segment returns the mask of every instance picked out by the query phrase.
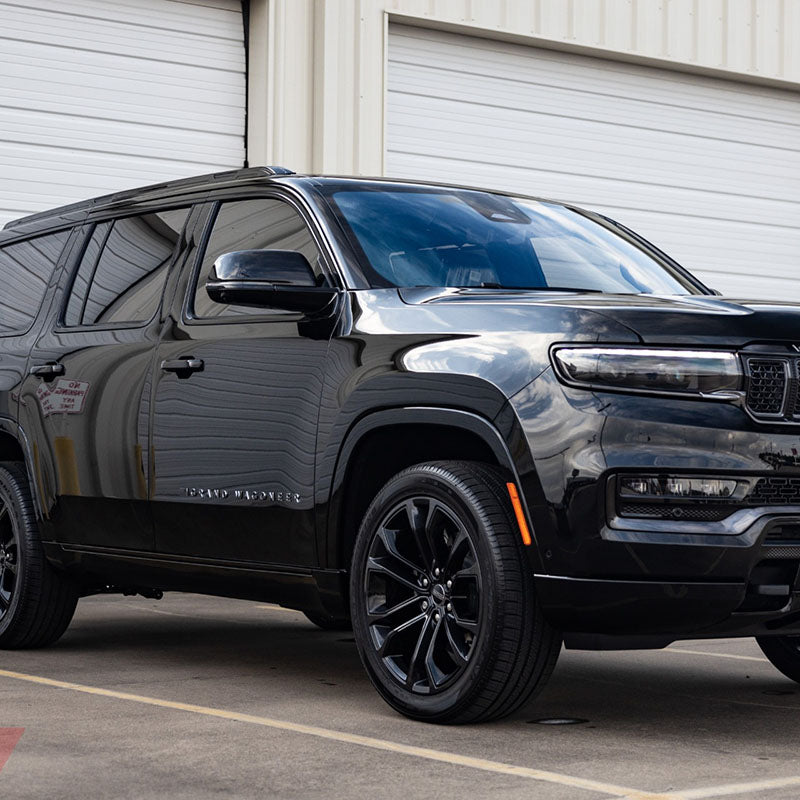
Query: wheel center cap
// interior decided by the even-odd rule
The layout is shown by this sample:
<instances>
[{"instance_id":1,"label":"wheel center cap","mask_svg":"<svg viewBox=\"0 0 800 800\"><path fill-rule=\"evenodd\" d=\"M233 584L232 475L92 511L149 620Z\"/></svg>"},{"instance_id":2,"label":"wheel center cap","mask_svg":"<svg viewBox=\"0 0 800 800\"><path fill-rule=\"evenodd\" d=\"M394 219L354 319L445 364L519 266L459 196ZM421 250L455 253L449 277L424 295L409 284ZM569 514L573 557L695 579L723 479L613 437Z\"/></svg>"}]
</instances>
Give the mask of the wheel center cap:
<instances>
[{"instance_id":1,"label":"wheel center cap","mask_svg":"<svg viewBox=\"0 0 800 800\"><path fill-rule=\"evenodd\" d=\"M431 591L431 595L434 601L439 604L443 603L445 600L447 595L447 591L444 585L436 583L433 587Z\"/></svg>"}]
</instances>

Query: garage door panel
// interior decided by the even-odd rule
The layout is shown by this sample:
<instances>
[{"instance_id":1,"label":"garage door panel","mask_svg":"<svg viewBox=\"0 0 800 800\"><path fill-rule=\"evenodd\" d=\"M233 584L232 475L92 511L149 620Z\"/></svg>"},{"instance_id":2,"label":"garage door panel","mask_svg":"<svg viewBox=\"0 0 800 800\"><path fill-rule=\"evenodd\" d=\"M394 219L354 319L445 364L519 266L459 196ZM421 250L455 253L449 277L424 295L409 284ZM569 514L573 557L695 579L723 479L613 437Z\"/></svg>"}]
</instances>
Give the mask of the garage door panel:
<instances>
[{"instance_id":1,"label":"garage door panel","mask_svg":"<svg viewBox=\"0 0 800 800\"><path fill-rule=\"evenodd\" d=\"M161 143L162 128L146 124L127 124L121 127L118 122L60 115L57 128L52 126L52 115L38 111L8 109L4 115L3 138L5 143L15 145L63 148L65 139L71 142L70 150L101 151L112 154L141 156L159 159L163 157L163 147ZM176 128L171 131L170 140L177 152L173 155L174 160L199 162L236 160L240 155L241 145L239 134L233 133L226 139L218 133Z\"/></svg>"},{"instance_id":2,"label":"garage door panel","mask_svg":"<svg viewBox=\"0 0 800 800\"><path fill-rule=\"evenodd\" d=\"M528 194L555 197L602 211L633 227L689 267L713 277L713 284L724 291L726 274L735 286L748 279L755 297L782 287L781 297L800 295L796 274L800 240L800 106L786 92L550 51L398 26L390 28L387 122L387 172L391 175L503 188Z\"/></svg>"},{"instance_id":3,"label":"garage door panel","mask_svg":"<svg viewBox=\"0 0 800 800\"><path fill-rule=\"evenodd\" d=\"M410 140L396 139L392 158L395 168L405 170L404 174L474 185L479 177L483 185L499 187L499 180L504 180L502 188L568 200L573 203L593 207L603 204L612 204L628 208L647 207L664 211L716 217L734 222L755 221L794 228L798 219L798 204L780 198L768 197L761 198L734 193L742 187L720 181L724 188L709 189L714 177L702 163L697 166L698 177L688 185L681 186L676 174L665 177L632 170L627 166L609 174L602 170L585 167L582 175L570 171L570 164L562 162L561 155L566 148L580 154L582 144L565 139L549 147L537 140L536 155L514 151L514 141L494 139L490 147L508 156L506 162L481 160L487 151L478 147L460 147L460 139L454 135L447 141L439 141L431 134L427 153L420 153L418 144ZM587 151L585 155L602 163L603 157L599 152ZM646 182L648 177L671 181L667 183ZM451 156L455 150L463 155L458 160Z\"/></svg>"},{"instance_id":4,"label":"garage door panel","mask_svg":"<svg viewBox=\"0 0 800 800\"><path fill-rule=\"evenodd\" d=\"M397 65L424 65L451 72L454 78L471 82L475 75L535 86L547 86L570 91L581 91L611 98L641 97L660 105L728 114L796 125L800 113L793 93L656 68L642 67L589 56L581 56L539 48L532 48L445 33L392 25L390 42L391 76ZM537 67L531 72L532 58Z\"/></svg>"},{"instance_id":5,"label":"garage door panel","mask_svg":"<svg viewBox=\"0 0 800 800\"><path fill-rule=\"evenodd\" d=\"M226 169L227 165L204 162L158 160L99 153L80 153L63 149L28 148L21 152L15 148L13 155L9 156L4 145L0 150L0 163L4 162L2 186L13 187L0 192L0 206L16 209L14 214L7 214L9 218L72 202L108 192L109 174L122 188L161 182L167 173L177 178ZM76 198L75 183L81 185L80 196ZM74 168L67 166L76 162L80 165Z\"/></svg>"},{"instance_id":6,"label":"garage door panel","mask_svg":"<svg viewBox=\"0 0 800 800\"><path fill-rule=\"evenodd\" d=\"M239 0L112 0L38 0L35 9L19 0L0 0L0 116L0 223L17 216L96 195L150 183L242 166L244 159L244 132L246 97L244 34Z\"/></svg>"},{"instance_id":7,"label":"garage door panel","mask_svg":"<svg viewBox=\"0 0 800 800\"><path fill-rule=\"evenodd\" d=\"M800 151L768 148L758 145L716 140L711 147L709 139L654 130L646 131L620 123L593 121L575 118L569 120L511 109L471 105L448 100L399 94L393 101L388 120L392 150L449 154L454 150L476 160L498 157L508 163L513 159L523 167L545 162L553 170L576 171L599 177L615 176L640 181L663 181L667 175L670 182L703 189L711 179L719 191L741 193L748 187L777 180L796 196L800 196ZM427 132L424 140L417 137L417 131L424 126Z\"/></svg>"},{"instance_id":8,"label":"garage door panel","mask_svg":"<svg viewBox=\"0 0 800 800\"><path fill-rule=\"evenodd\" d=\"M112 87L106 90L95 89L90 91L78 86L65 86L63 92L58 92L54 86L43 86L40 92L11 88L3 89L4 105L8 108L43 112L60 115L79 115L85 118L113 120L118 123L152 124L156 127L195 129L211 132L230 133L241 135L242 125L240 114L243 104L216 104L201 101L209 99L201 97L193 104L189 97L171 98L169 94L156 96L143 92L133 92L122 95Z\"/></svg>"},{"instance_id":9,"label":"garage door panel","mask_svg":"<svg viewBox=\"0 0 800 800\"><path fill-rule=\"evenodd\" d=\"M394 65L390 75L389 90L406 96L406 102L411 106L414 98L471 104L479 97L481 107L502 111L511 108L521 112L528 112L556 117L609 123L609 95L581 89L558 87L474 74L468 81L454 81L444 93L440 70L435 67L399 63ZM734 129L730 112L691 108L656 102L651 98L614 97L615 122L638 128L705 138L716 138L723 142L737 142L751 146L770 148L775 147L800 153L800 141L797 136L798 117L792 122L742 116L737 117Z\"/></svg>"},{"instance_id":10,"label":"garage door panel","mask_svg":"<svg viewBox=\"0 0 800 800\"><path fill-rule=\"evenodd\" d=\"M86 17L37 9L22 9L0 4L3 22L2 36L7 39L60 47L68 43L69 49L150 59L155 61L181 63L236 71L242 67L241 46L231 39L196 35L182 30L179 38L167 27L161 28L150 25L128 24L95 17L90 23ZM35 12L36 27L31 26L32 12Z\"/></svg>"},{"instance_id":11,"label":"garage door panel","mask_svg":"<svg viewBox=\"0 0 800 800\"><path fill-rule=\"evenodd\" d=\"M7 80L23 81L35 91L36 87L81 87L87 90L118 85L121 92L134 91L147 94L147 81L157 81L161 92L170 92L179 99L187 90L196 93L206 91L211 102L237 104L243 95L240 72L221 70L206 65L192 66L118 55L110 59L107 54L68 50L34 43L5 40L0 55L0 69Z\"/></svg>"},{"instance_id":12,"label":"garage door panel","mask_svg":"<svg viewBox=\"0 0 800 800\"><path fill-rule=\"evenodd\" d=\"M96 0L71 0L67 3L62 0L36 0L35 7L45 11L83 17L88 20L112 18L118 22L142 25L152 24L156 21L165 27L176 26L189 33L239 41L241 37L235 32L241 13L241 0L217 0L212 4L199 3L195 0L189 0L193 8L190 14L183 8L165 4L164 0L106 0L99 9ZM26 9L31 6L30 0L2 0L2 5Z\"/></svg>"}]
</instances>

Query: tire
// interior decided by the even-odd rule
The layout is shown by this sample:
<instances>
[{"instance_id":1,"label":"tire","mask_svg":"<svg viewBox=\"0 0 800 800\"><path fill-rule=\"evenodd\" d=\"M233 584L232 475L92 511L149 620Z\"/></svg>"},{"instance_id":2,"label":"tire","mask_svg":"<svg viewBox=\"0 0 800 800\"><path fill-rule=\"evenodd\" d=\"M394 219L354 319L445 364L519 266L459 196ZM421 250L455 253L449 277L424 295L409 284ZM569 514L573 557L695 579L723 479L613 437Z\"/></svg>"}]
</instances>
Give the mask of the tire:
<instances>
[{"instance_id":1,"label":"tire","mask_svg":"<svg viewBox=\"0 0 800 800\"><path fill-rule=\"evenodd\" d=\"M349 631L353 628L350 619L331 616L323 612L307 611L303 611L304 614L308 620L321 629L327 631Z\"/></svg>"},{"instance_id":2,"label":"tire","mask_svg":"<svg viewBox=\"0 0 800 800\"><path fill-rule=\"evenodd\" d=\"M755 638L762 650L772 664L787 677L794 681L800 683L800 636L760 636Z\"/></svg>"},{"instance_id":3,"label":"tire","mask_svg":"<svg viewBox=\"0 0 800 800\"><path fill-rule=\"evenodd\" d=\"M44 647L57 641L67 628L73 616L78 598L77 588L49 564L45 557L30 493L26 471L23 465L13 462L1 462L0 467L0 649L16 649Z\"/></svg>"},{"instance_id":4,"label":"tire","mask_svg":"<svg viewBox=\"0 0 800 800\"><path fill-rule=\"evenodd\" d=\"M411 719L436 723L460 724L498 719L517 710L543 688L553 669L561 647L561 636L544 618L535 596L534 583L501 473L495 468L472 462L434 462L413 466L392 477L367 510L355 543L350 582L351 612L356 643L364 666L377 691L395 709Z\"/></svg>"}]
</instances>

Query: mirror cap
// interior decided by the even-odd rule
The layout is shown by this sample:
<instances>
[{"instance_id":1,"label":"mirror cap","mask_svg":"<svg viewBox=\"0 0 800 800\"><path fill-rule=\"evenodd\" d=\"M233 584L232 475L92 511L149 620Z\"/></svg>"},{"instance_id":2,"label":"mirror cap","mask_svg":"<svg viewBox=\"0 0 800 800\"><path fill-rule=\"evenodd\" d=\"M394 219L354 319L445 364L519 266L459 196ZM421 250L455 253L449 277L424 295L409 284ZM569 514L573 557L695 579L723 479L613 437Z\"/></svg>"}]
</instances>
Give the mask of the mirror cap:
<instances>
[{"instance_id":1,"label":"mirror cap","mask_svg":"<svg viewBox=\"0 0 800 800\"><path fill-rule=\"evenodd\" d=\"M318 286L314 273L306 257L301 252L286 250L245 250L223 254L215 261L211 276L205 286L210 299L218 303L277 309L313 314L317 314L326 310L338 294L337 290L328 286Z\"/></svg>"},{"instance_id":2,"label":"mirror cap","mask_svg":"<svg viewBox=\"0 0 800 800\"><path fill-rule=\"evenodd\" d=\"M234 281L246 280L251 281L261 281L266 283L313 287L317 285L316 279L310 264L302 253L289 250L244 250L226 253L218 257L214 263L211 280Z\"/></svg>"}]
</instances>

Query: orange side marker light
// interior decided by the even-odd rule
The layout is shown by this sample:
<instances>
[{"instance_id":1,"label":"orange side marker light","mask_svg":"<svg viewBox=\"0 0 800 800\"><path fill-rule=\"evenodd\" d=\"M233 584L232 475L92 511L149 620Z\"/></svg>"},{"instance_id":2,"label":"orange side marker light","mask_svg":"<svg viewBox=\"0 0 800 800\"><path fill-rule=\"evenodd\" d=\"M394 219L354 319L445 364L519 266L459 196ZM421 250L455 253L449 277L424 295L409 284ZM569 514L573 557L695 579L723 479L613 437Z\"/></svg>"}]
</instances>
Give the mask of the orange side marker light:
<instances>
[{"instance_id":1,"label":"orange side marker light","mask_svg":"<svg viewBox=\"0 0 800 800\"><path fill-rule=\"evenodd\" d=\"M532 539L515 484L511 482L507 482L506 486L508 491L522 539L524 545L529 546L532 544Z\"/></svg>"}]
</instances>

